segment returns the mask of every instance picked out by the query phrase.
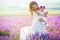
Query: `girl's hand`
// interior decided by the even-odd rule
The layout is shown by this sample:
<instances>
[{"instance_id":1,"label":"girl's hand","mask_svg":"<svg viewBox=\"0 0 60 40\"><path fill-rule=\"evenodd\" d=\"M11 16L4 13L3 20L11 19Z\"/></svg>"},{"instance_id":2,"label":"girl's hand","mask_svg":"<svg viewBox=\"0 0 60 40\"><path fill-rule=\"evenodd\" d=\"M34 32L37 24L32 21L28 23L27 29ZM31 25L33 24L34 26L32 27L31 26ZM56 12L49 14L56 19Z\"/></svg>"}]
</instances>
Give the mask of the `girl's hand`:
<instances>
[{"instance_id":1,"label":"girl's hand","mask_svg":"<svg viewBox=\"0 0 60 40\"><path fill-rule=\"evenodd\" d=\"M48 12L47 11L44 15L44 17L47 17Z\"/></svg>"},{"instance_id":2,"label":"girl's hand","mask_svg":"<svg viewBox=\"0 0 60 40\"><path fill-rule=\"evenodd\" d=\"M37 10L36 12L39 17L40 15L40 14Z\"/></svg>"},{"instance_id":3,"label":"girl's hand","mask_svg":"<svg viewBox=\"0 0 60 40\"><path fill-rule=\"evenodd\" d=\"M38 16L40 16L40 13L37 13Z\"/></svg>"}]
</instances>

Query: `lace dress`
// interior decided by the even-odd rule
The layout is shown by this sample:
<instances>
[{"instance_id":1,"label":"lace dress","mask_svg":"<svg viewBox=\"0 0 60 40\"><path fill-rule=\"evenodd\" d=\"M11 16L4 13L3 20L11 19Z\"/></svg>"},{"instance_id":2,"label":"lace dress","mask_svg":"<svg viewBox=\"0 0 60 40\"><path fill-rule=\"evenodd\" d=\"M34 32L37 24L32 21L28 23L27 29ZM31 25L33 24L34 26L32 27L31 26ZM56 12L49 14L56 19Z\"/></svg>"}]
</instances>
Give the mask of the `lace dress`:
<instances>
[{"instance_id":1,"label":"lace dress","mask_svg":"<svg viewBox=\"0 0 60 40\"><path fill-rule=\"evenodd\" d=\"M32 25L31 26L25 26L25 27L23 27L20 29L20 40L42 40L43 39L45 40L46 39L47 40L48 39L48 36L46 35L46 26L43 24L38 20L39 19L39 16L37 15L37 13L33 12L33 21L32 21ZM45 37L46 37L46 38ZM44 39L45 38L45 39Z\"/></svg>"}]
</instances>

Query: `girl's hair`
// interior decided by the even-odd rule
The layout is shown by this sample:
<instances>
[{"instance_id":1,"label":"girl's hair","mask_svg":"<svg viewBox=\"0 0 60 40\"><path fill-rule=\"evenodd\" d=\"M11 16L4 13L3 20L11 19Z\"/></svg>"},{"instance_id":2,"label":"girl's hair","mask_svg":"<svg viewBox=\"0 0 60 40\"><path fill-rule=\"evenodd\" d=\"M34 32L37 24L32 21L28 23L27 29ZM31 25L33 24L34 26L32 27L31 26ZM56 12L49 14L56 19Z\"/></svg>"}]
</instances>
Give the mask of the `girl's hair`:
<instances>
[{"instance_id":1,"label":"girl's hair","mask_svg":"<svg viewBox=\"0 0 60 40\"><path fill-rule=\"evenodd\" d=\"M32 10L33 12L32 7L35 3L38 7L38 4L34 1L32 1L31 3L30 1L29 7L31 14L32 15L33 15ZM40 8L36 8L38 9Z\"/></svg>"}]
</instances>

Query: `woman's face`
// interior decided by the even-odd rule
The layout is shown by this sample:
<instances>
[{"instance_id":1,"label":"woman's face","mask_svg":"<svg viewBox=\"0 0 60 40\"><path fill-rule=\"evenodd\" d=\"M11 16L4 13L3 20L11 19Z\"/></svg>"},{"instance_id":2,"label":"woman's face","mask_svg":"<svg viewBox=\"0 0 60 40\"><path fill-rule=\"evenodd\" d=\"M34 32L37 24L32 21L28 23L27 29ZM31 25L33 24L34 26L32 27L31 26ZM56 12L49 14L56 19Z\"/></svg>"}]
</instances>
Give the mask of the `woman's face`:
<instances>
[{"instance_id":1,"label":"woman's face","mask_svg":"<svg viewBox=\"0 0 60 40\"><path fill-rule=\"evenodd\" d=\"M38 5L34 4L32 7L33 10L36 10L38 7Z\"/></svg>"}]
</instances>

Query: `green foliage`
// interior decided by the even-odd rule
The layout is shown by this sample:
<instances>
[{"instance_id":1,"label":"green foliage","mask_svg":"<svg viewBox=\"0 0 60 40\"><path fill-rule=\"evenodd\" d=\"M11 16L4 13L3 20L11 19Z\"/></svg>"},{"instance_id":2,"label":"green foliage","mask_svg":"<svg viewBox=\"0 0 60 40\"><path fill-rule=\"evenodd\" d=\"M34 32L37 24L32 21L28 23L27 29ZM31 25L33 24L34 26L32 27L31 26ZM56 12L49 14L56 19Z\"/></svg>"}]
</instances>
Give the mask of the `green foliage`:
<instances>
[{"instance_id":1,"label":"green foliage","mask_svg":"<svg viewBox=\"0 0 60 40\"><path fill-rule=\"evenodd\" d=\"M0 31L0 36L5 35L3 36L9 35L9 32L5 31Z\"/></svg>"}]
</instances>

